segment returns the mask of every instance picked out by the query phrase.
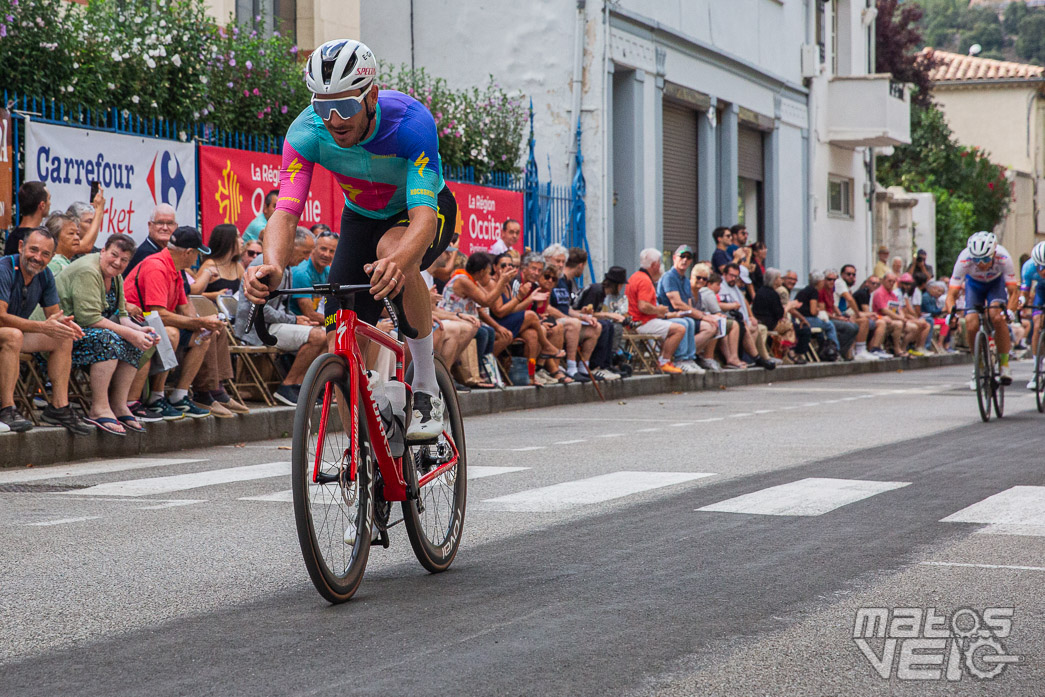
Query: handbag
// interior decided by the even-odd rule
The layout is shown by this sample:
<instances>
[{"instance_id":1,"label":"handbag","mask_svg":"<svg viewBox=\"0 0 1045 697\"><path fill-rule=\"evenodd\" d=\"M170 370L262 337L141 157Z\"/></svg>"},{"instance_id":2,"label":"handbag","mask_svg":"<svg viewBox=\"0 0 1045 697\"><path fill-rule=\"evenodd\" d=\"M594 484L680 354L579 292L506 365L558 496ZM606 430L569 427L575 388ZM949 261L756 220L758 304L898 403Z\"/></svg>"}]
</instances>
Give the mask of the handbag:
<instances>
[{"instance_id":1,"label":"handbag","mask_svg":"<svg viewBox=\"0 0 1045 697\"><path fill-rule=\"evenodd\" d=\"M154 365L149 373L154 374L171 370L178 365L175 349L171 342L158 312L144 312L145 322L159 335L159 342L156 346L156 351L153 359Z\"/></svg>"}]
</instances>

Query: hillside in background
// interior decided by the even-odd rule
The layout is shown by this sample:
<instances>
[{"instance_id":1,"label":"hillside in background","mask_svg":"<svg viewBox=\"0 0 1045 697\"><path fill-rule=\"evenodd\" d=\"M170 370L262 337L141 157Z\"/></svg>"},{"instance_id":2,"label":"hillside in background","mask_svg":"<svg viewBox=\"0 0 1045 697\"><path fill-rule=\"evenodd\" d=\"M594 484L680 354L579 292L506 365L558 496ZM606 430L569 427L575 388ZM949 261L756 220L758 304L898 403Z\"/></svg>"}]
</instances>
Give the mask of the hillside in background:
<instances>
[{"instance_id":1,"label":"hillside in background","mask_svg":"<svg viewBox=\"0 0 1045 697\"><path fill-rule=\"evenodd\" d=\"M924 11L921 26L924 45L965 54L973 44L979 44L982 49L981 56L991 58L1045 65L1045 0L1009 1L1005 0L907 0L922 7Z\"/></svg>"}]
</instances>

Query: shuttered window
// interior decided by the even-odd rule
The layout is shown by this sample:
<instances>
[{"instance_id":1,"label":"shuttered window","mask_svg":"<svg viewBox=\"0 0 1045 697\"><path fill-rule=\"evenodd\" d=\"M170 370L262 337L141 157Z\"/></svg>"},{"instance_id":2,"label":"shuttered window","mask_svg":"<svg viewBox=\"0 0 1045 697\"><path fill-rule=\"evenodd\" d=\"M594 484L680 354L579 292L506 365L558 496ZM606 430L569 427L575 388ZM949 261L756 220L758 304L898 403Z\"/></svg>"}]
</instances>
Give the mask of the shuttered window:
<instances>
[{"instance_id":1,"label":"shuttered window","mask_svg":"<svg viewBox=\"0 0 1045 697\"><path fill-rule=\"evenodd\" d=\"M764 181L763 148L763 134L758 130L741 126L738 130L738 177L760 181Z\"/></svg>"},{"instance_id":2,"label":"shuttered window","mask_svg":"<svg viewBox=\"0 0 1045 697\"><path fill-rule=\"evenodd\" d=\"M697 157L698 153L697 132L697 112L666 101L663 106L663 249L673 251L683 243L697 249Z\"/></svg>"}]
</instances>

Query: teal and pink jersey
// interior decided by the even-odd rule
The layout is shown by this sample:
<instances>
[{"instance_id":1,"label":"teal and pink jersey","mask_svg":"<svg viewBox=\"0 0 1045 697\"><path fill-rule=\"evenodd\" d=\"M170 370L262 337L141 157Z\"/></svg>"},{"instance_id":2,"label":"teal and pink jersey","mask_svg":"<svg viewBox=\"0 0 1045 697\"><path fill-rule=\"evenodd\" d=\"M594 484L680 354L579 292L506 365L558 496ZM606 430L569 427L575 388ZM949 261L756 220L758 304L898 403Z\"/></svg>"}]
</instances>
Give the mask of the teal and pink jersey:
<instances>
[{"instance_id":1,"label":"teal and pink jersey","mask_svg":"<svg viewBox=\"0 0 1045 697\"><path fill-rule=\"evenodd\" d=\"M402 93L383 89L379 94L375 117L376 126L370 138L348 149L338 146L311 105L301 112L289 128L284 142L277 209L300 216L307 201L314 165L318 164L330 171L344 193L346 206L360 215L374 219L384 219L415 206L426 206L437 210L437 196L445 185L441 172L436 126L432 115L420 102Z\"/></svg>"}]
</instances>

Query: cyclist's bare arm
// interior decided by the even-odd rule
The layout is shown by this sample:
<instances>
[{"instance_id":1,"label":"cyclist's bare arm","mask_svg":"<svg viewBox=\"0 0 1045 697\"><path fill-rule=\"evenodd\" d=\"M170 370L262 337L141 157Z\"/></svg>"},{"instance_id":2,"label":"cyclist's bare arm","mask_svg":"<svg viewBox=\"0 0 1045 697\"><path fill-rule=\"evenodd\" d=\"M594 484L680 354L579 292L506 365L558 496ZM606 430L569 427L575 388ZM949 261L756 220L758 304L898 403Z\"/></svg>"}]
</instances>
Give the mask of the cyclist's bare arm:
<instances>
[{"instance_id":1,"label":"cyclist's bare arm","mask_svg":"<svg viewBox=\"0 0 1045 697\"><path fill-rule=\"evenodd\" d=\"M299 217L285 210L276 209L267 222L263 256L263 264L247 267L245 275L244 291L247 298L256 303L263 303L267 298L269 291L276 289L282 281L282 276L293 254L294 238ZM262 282L260 278L266 278L266 282Z\"/></svg>"}]
</instances>

